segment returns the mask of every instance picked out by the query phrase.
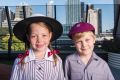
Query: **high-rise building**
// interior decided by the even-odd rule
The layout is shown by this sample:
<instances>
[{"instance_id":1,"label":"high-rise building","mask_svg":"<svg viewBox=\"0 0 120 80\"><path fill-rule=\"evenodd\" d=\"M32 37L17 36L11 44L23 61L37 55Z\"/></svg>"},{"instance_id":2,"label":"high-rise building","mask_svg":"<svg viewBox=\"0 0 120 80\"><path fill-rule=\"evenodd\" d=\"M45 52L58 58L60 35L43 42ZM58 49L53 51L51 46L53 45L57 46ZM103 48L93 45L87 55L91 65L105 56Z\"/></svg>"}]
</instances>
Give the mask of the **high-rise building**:
<instances>
[{"instance_id":1,"label":"high-rise building","mask_svg":"<svg viewBox=\"0 0 120 80\"><path fill-rule=\"evenodd\" d=\"M9 7L9 16L11 20L14 20L15 16L15 14Z\"/></svg>"},{"instance_id":2,"label":"high-rise building","mask_svg":"<svg viewBox=\"0 0 120 80\"><path fill-rule=\"evenodd\" d=\"M113 34L115 35L113 35L116 41L117 39L119 43L120 37L120 0L114 0L114 29Z\"/></svg>"},{"instance_id":3,"label":"high-rise building","mask_svg":"<svg viewBox=\"0 0 120 80\"><path fill-rule=\"evenodd\" d=\"M0 28L2 26L2 22L6 19L6 15L5 10L3 7L0 7Z\"/></svg>"},{"instance_id":4,"label":"high-rise building","mask_svg":"<svg viewBox=\"0 0 120 80\"><path fill-rule=\"evenodd\" d=\"M23 7L21 6L16 6L16 9L15 18L10 17L11 21L11 26L13 27L16 23L24 18L23 11ZM26 9L25 13L26 11L26 17L28 17L32 15L32 8L29 6L25 6L25 11ZM8 27L8 23L7 20L4 20L4 22L2 22L2 27ZM9 16L10 15L13 14L11 10L9 10L9 14L10 12ZM13 21L13 19L14 19L14 20Z\"/></svg>"},{"instance_id":5,"label":"high-rise building","mask_svg":"<svg viewBox=\"0 0 120 80\"><path fill-rule=\"evenodd\" d=\"M84 5L83 1L81 4L80 0L67 0L66 3L66 21L67 29L63 32L68 33L69 30L71 26L77 22L78 22L82 21L84 13L84 7L83 3Z\"/></svg>"},{"instance_id":6,"label":"high-rise building","mask_svg":"<svg viewBox=\"0 0 120 80\"><path fill-rule=\"evenodd\" d=\"M7 19L6 15L5 8L1 8L0 11L1 9L0 13L0 17L1 15L0 20L1 24L0 22L1 27L8 27L8 26L4 26L4 22L6 25L8 25ZM10 20L14 20L15 16L15 13L9 8L8 7L9 12L9 16Z\"/></svg>"},{"instance_id":7,"label":"high-rise building","mask_svg":"<svg viewBox=\"0 0 120 80\"><path fill-rule=\"evenodd\" d=\"M102 12L101 14L101 9L94 9L94 7L91 3L89 6L88 4L88 11L87 22L91 24L95 27L95 34L97 35L101 33L102 31L102 23L101 16Z\"/></svg>"},{"instance_id":8,"label":"high-rise building","mask_svg":"<svg viewBox=\"0 0 120 80\"><path fill-rule=\"evenodd\" d=\"M81 2L81 9L80 7L81 13L81 21L83 21L84 23L85 19L85 15L84 6L84 2Z\"/></svg>"},{"instance_id":9,"label":"high-rise building","mask_svg":"<svg viewBox=\"0 0 120 80\"><path fill-rule=\"evenodd\" d=\"M47 4L47 16L50 17L54 18L54 7L53 2L54 4L53 0L49 0Z\"/></svg>"},{"instance_id":10,"label":"high-rise building","mask_svg":"<svg viewBox=\"0 0 120 80\"><path fill-rule=\"evenodd\" d=\"M16 6L16 7L15 20L19 20L20 18L20 20L24 18L23 11L23 7L21 6ZM25 11L26 9L25 13L26 11L26 17L28 17L32 15L32 8L29 6L25 6Z\"/></svg>"}]
</instances>

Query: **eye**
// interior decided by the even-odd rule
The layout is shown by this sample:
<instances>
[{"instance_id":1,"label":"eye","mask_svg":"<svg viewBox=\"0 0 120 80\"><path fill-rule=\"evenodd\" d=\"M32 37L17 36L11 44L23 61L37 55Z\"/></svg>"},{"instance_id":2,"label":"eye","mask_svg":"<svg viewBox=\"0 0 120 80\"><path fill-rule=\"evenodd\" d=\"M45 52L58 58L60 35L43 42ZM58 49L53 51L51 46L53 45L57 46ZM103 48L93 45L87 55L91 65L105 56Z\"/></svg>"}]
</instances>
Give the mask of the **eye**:
<instances>
[{"instance_id":1,"label":"eye","mask_svg":"<svg viewBox=\"0 0 120 80\"><path fill-rule=\"evenodd\" d=\"M81 41L76 41L75 43L77 44L81 44Z\"/></svg>"},{"instance_id":2,"label":"eye","mask_svg":"<svg viewBox=\"0 0 120 80\"><path fill-rule=\"evenodd\" d=\"M46 37L48 35L43 35L41 36Z\"/></svg>"},{"instance_id":3,"label":"eye","mask_svg":"<svg viewBox=\"0 0 120 80\"><path fill-rule=\"evenodd\" d=\"M89 39L84 40L87 42L88 42L91 40Z\"/></svg>"},{"instance_id":4,"label":"eye","mask_svg":"<svg viewBox=\"0 0 120 80\"><path fill-rule=\"evenodd\" d=\"M29 37L34 38L36 37L36 35L32 35Z\"/></svg>"}]
</instances>

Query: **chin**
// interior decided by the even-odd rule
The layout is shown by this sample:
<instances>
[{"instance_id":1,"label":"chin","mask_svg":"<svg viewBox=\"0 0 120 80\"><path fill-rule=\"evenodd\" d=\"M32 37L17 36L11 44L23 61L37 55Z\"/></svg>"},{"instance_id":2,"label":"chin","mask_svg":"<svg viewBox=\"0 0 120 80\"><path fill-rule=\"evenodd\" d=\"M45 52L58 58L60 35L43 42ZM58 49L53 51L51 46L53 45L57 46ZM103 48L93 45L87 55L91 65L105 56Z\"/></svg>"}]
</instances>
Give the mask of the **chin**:
<instances>
[{"instance_id":1,"label":"chin","mask_svg":"<svg viewBox=\"0 0 120 80\"><path fill-rule=\"evenodd\" d=\"M43 48L33 48L34 51L42 51L46 49Z\"/></svg>"},{"instance_id":2,"label":"chin","mask_svg":"<svg viewBox=\"0 0 120 80\"><path fill-rule=\"evenodd\" d=\"M92 52L85 51L81 51L80 53L84 55L92 54L90 53Z\"/></svg>"}]
</instances>

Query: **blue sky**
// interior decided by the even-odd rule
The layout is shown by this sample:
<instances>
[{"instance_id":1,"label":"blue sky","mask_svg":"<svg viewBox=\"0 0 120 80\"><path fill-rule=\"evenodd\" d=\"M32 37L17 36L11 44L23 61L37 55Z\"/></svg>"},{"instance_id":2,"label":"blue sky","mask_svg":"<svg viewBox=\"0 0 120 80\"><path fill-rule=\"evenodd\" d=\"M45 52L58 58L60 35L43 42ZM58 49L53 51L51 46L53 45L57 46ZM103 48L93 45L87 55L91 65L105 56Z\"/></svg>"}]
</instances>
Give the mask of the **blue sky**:
<instances>
[{"instance_id":1,"label":"blue sky","mask_svg":"<svg viewBox=\"0 0 120 80\"><path fill-rule=\"evenodd\" d=\"M95 9L98 8L102 9L102 27L103 29L101 30L105 31L110 29L113 28L114 24L114 20L113 5L113 0L81 0L81 1L86 3L95 4ZM50 0L0 0L0 6L16 6L20 4L21 2L25 2L30 5L46 5L46 3ZM61 5L65 5L66 0L53 0L55 5L60 5L56 7L59 8L57 12L57 17L60 22L64 23L65 21L65 17L61 17L62 15L66 15L65 13L65 9L61 8L64 7ZM33 9L34 13L40 13L45 14L45 8L44 6L42 7L33 6L35 7ZM63 13L60 11L64 10Z\"/></svg>"},{"instance_id":2,"label":"blue sky","mask_svg":"<svg viewBox=\"0 0 120 80\"><path fill-rule=\"evenodd\" d=\"M14 6L18 5L22 2L26 2L30 5L45 5L46 4L48 0L0 0L0 5L3 6ZM113 0L79 0L87 3L98 4L113 4ZM54 0L54 3L57 5L64 5L66 0Z\"/></svg>"}]
</instances>

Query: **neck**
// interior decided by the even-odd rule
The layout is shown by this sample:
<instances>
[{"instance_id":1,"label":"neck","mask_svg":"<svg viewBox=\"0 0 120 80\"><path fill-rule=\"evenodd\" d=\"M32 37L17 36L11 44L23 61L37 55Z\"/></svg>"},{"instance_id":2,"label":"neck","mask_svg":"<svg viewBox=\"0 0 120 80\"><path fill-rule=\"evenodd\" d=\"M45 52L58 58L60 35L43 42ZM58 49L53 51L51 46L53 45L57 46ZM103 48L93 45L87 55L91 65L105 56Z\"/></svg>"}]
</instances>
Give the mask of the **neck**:
<instances>
[{"instance_id":1,"label":"neck","mask_svg":"<svg viewBox=\"0 0 120 80\"><path fill-rule=\"evenodd\" d=\"M43 59L45 55L45 51L37 52L39 51L34 51L36 59Z\"/></svg>"},{"instance_id":2,"label":"neck","mask_svg":"<svg viewBox=\"0 0 120 80\"><path fill-rule=\"evenodd\" d=\"M86 66L89 61L92 55L93 54L88 54L90 55L80 55L80 57L84 64L85 64Z\"/></svg>"}]
</instances>

